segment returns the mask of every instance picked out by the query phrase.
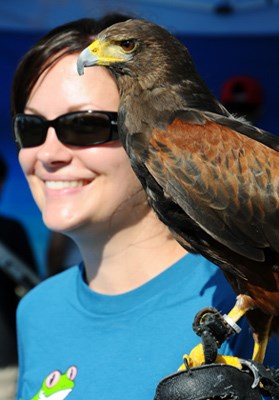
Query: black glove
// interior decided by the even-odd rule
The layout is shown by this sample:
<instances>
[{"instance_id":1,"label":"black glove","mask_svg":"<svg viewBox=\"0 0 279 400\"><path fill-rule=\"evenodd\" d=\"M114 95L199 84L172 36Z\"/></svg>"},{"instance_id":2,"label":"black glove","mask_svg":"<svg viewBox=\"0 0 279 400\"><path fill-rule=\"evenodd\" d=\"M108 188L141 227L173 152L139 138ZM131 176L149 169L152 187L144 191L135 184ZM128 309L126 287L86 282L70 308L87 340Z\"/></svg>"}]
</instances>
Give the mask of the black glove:
<instances>
[{"instance_id":1,"label":"black glove","mask_svg":"<svg viewBox=\"0 0 279 400\"><path fill-rule=\"evenodd\" d=\"M218 399L235 400L261 400L262 397L258 387L252 388L255 381L255 377L250 369L241 369L225 364L209 364L175 373L161 380L157 387L154 400L214 400Z\"/></svg>"}]
</instances>

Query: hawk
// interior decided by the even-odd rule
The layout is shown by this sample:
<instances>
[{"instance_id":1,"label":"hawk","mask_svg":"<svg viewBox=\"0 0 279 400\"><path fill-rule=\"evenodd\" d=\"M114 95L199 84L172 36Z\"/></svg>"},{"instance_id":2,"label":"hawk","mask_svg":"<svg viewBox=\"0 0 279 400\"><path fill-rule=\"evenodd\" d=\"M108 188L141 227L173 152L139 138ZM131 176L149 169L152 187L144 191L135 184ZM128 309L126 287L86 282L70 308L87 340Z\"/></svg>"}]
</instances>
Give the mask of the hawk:
<instances>
[{"instance_id":1,"label":"hawk","mask_svg":"<svg viewBox=\"0 0 279 400\"><path fill-rule=\"evenodd\" d=\"M78 71L81 75L85 66L102 65L109 69L117 81L120 94L120 103L118 113L118 126L120 139L130 159L132 167L145 189L149 202L163 223L167 225L178 242L190 252L201 254L220 268L237 294L236 304L228 316L235 322L245 313L252 329L255 344L252 359L262 363L270 334L279 328L279 144L279 137L254 127L243 119L232 116L212 94L198 73L187 50L176 38L163 28L148 21L132 19L112 26L101 32L93 43L80 54L78 61Z\"/></svg>"}]
</instances>

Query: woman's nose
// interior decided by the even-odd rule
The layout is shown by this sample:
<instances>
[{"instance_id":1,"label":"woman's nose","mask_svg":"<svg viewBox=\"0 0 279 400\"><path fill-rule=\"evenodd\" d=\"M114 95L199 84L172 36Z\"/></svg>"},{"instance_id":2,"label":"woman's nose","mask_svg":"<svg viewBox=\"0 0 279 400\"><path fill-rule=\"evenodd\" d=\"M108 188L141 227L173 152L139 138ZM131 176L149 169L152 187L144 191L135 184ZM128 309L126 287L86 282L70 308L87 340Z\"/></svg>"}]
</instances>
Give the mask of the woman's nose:
<instances>
[{"instance_id":1,"label":"woman's nose","mask_svg":"<svg viewBox=\"0 0 279 400\"><path fill-rule=\"evenodd\" d=\"M71 162L70 161L72 157L72 153L71 149L62 143L58 138L56 132L54 128L50 127L48 130L46 138L44 143L38 148L37 155L37 159L41 161L42 163L52 165Z\"/></svg>"}]
</instances>

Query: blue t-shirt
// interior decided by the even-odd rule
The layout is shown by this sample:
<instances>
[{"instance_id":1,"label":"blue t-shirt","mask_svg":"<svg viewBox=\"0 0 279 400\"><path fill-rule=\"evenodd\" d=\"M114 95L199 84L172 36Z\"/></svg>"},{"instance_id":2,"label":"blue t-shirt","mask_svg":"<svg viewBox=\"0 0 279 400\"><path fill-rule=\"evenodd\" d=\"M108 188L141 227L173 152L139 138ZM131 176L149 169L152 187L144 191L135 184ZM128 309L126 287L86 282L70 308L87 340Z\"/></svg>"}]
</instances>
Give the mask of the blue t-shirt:
<instances>
[{"instance_id":1,"label":"blue t-shirt","mask_svg":"<svg viewBox=\"0 0 279 400\"><path fill-rule=\"evenodd\" d=\"M182 356L190 351L200 340L192 330L192 324L195 314L204 307L213 306L223 313L229 312L235 302L235 295L219 269L202 257L188 254L156 277L132 291L118 295L105 295L94 292L89 288L84 280L84 268L82 264L46 280L30 292L22 299L17 314L20 367L19 387L17 399L27 400L46 399L52 394L54 399L97 400L153 400L156 387L160 380L170 374L175 372L182 362ZM237 338L236 334L222 346L220 353L237 355L244 358L251 358L253 343L245 323L244 329ZM269 364L273 362L271 353Z\"/></svg>"}]
</instances>

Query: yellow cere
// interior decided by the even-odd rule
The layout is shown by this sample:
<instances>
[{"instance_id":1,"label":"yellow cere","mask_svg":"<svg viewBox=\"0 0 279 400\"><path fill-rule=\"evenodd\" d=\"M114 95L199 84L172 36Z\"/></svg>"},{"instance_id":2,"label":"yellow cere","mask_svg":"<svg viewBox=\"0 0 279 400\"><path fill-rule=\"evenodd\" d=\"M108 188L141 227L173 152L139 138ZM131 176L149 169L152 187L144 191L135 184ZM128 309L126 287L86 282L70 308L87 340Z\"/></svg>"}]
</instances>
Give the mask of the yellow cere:
<instances>
[{"instance_id":1,"label":"yellow cere","mask_svg":"<svg viewBox=\"0 0 279 400\"><path fill-rule=\"evenodd\" d=\"M111 64L109 63L126 61L125 53L123 51L120 47L120 46L111 42L105 40L103 41L96 39L95 41L88 46L88 48L91 54L98 59L98 60L96 64L99 65L108 65Z\"/></svg>"}]
</instances>

